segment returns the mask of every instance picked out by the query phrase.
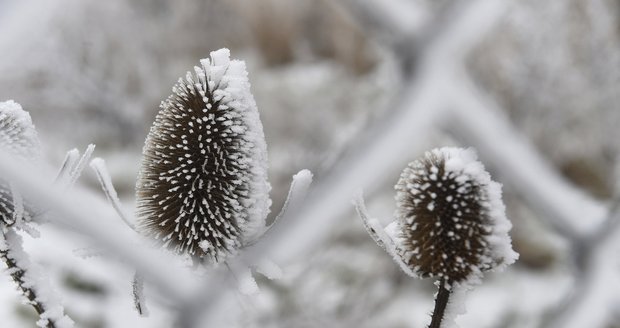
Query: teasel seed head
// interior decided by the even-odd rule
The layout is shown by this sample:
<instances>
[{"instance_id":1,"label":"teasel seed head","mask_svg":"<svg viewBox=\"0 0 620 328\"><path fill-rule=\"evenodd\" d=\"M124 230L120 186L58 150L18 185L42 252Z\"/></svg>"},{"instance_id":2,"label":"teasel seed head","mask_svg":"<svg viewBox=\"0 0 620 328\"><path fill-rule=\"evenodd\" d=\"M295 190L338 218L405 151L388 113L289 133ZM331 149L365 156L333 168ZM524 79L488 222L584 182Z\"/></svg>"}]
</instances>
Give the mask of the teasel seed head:
<instances>
[{"instance_id":1,"label":"teasel seed head","mask_svg":"<svg viewBox=\"0 0 620 328\"><path fill-rule=\"evenodd\" d=\"M137 213L140 229L146 234L177 253L218 262L235 253L249 239L253 238L264 226L271 202L269 196L270 185L267 180L267 153L263 130L256 104L252 96L244 61L230 60L228 48L211 52L211 58L200 60L201 67L195 67L193 75L189 71L184 79L180 79L173 88L173 93L160 106L160 110L146 140L137 185Z\"/></svg>"},{"instance_id":2,"label":"teasel seed head","mask_svg":"<svg viewBox=\"0 0 620 328\"><path fill-rule=\"evenodd\" d=\"M11 100L0 103L0 149L7 154L12 156L16 160L21 160L31 164L35 164L40 161L41 155L41 148L37 133L29 114L23 109L21 105ZM22 219L29 221L31 217L29 209L24 209L24 201L9 181L4 180L0 180L0 222L6 226L11 226Z\"/></svg>"},{"instance_id":3,"label":"teasel seed head","mask_svg":"<svg viewBox=\"0 0 620 328\"><path fill-rule=\"evenodd\" d=\"M448 286L476 283L481 277L482 272L503 267L514 262L518 255L512 250L510 237L508 235L511 225L505 215L505 207L501 198L501 185L491 180L490 175L476 158L476 153L472 149L440 148L426 153L423 158L410 163L405 169L395 187L397 204L396 217L398 226L399 252L404 262L414 274L422 278L431 277L441 278Z\"/></svg>"}]
</instances>

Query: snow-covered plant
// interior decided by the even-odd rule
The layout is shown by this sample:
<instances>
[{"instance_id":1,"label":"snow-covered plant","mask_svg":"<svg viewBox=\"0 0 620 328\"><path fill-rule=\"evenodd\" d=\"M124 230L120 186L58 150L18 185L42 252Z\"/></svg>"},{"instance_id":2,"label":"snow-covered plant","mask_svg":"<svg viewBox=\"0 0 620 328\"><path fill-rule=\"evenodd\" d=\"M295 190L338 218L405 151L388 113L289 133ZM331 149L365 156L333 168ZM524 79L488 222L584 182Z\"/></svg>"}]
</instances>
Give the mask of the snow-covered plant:
<instances>
[{"instance_id":1,"label":"snow-covered plant","mask_svg":"<svg viewBox=\"0 0 620 328\"><path fill-rule=\"evenodd\" d=\"M27 255L22 248L22 240L15 230L34 231L29 225L35 216L35 206L26 198L22 196L15 185L9 180L0 180L0 257L8 268L8 272L25 298L25 302L35 309L40 318L37 322L37 326L50 328L59 327L70 327L74 324L63 312L63 308L48 287L43 275L30 262ZM41 152L38 136L29 114L18 104L13 101L0 102L0 150L14 160L23 161L25 165L34 165L40 160Z\"/></svg>"},{"instance_id":2,"label":"snow-covered plant","mask_svg":"<svg viewBox=\"0 0 620 328\"><path fill-rule=\"evenodd\" d=\"M512 249L509 233L511 225L505 214L505 208L501 196L501 185L493 181L472 149L440 148L426 153L423 158L410 163L403 171L395 187L397 208L394 222L384 229L377 220L370 219L366 212L361 196L356 199L356 207L369 233L377 243L387 251L407 274L420 278L434 278L439 288L431 321L430 328L445 327L451 323L457 313L445 310L459 305L449 297L458 289L466 290L479 283L483 272L502 269L516 260L519 256Z\"/></svg>"},{"instance_id":3,"label":"snow-covered plant","mask_svg":"<svg viewBox=\"0 0 620 328\"><path fill-rule=\"evenodd\" d=\"M303 197L312 179L312 174L307 170L302 170L294 176L285 204L277 217L267 226L266 221L271 203L269 192L271 188L267 178L267 148L257 106L251 93L245 62L231 59L229 49L221 49L210 53L210 58L200 60L201 67L194 67L194 72L189 72L172 87L173 93L163 102L147 137L136 185L136 224L128 220L122 209L103 160L94 158L91 164L106 195L122 219L133 229L151 238L165 248L180 255L189 256L197 263L226 263L229 269L236 267L227 262L241 249L252 245L274 225L290 206L296 205ZM137 310L143 315L142 278L137 274L134 280L134 299ZM247 286L255 286L248 269L239 276L250 276Z\"/></svg>"},{"instance_id":4,"label":"snow-covered plant","mask_svg":"<svg viewBox=\"0 0 620 328\"><path fill-rule=\"evenodd\" d=\"M269 197L270 186L267 180L267 160L266 145L257 107L251 93L244 61L230 60L228 48L211 52L211 59L201 59L201 67L194 67L195 74L187 73L185 79L180 79L173 88L173 94L164 101L146 140L140 172L137 183L137 213L141 230L175 252L219 262L235 252L245 243L255 238L258 232L264 228L271 201Z\"/></svg>"}]
</instances>

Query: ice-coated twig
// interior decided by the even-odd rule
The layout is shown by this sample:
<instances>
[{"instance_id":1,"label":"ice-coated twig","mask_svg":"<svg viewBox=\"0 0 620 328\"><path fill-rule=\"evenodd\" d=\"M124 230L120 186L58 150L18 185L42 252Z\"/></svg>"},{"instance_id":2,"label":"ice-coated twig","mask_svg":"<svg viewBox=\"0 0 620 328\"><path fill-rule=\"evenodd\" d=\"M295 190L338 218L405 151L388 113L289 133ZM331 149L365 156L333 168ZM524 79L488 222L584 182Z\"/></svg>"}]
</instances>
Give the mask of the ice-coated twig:
<instances>
[{"instance_id":1,"label":"ice-coated twig","mask_svg":"<svg viewBox=\"0 0 620 328\"><path fill-rule=\"evenodd\" d=\"M78 149L75 148L69 151L68 151L65 157L58 173L55 179L55 182L60 183L64 183L68 182L70 173L75 166L79 159L80 155Z\"/></svg>"},{"instance_id":2,"label":"ice-coated twig","mask_svg":"<svg viewBox=\"0 0 620 328\"><path fill-rule=\"evenodd\" d=\"M392 238L387 234L379 221L370 217L366 208L363 197L363 193L360 189L353 200L354 206L364 225L367 231L372 238L382 249L388 253L401 268L404 272L413 277L414 275L410 268L404 263L402 258L398 253L396 244Z\"/></svg>"},{"instance_id":3,"label":"ice-coated twig","mask_svg":"<svg viewBox=\"0 0 620 328\"><path fill-rule=\"evenodd\" d=\"M313 175L308 169L303 169L293 176L287 196L287 197L280 211L269 226L267 226L263 232L252 240L243 246L248 247L254 245L257 241L271 230L281 218L285 216L290 207L293 209L299 206L306 196L309 188L312 182Z\"/></svg>"},{"instance_id":4,"label":"ice-coated twig","mask_svg":"<svg viewBox=\"0 0 620 328\"><path fill-rule=\"evenodd\" d=\"M117 193L114 187L110 176L104 160L98 157L93 159L90 163L90 167L92 168L96 175L103 191L116 212L119 216L131 229L135 230L135 226L133 222L130 221L128 217L125 213L123 209Z\"/></svg>"},{"instance_id":5,"label":"ice-coated twig","mask_svg":"<svg viewBox=\"0 0 620 328\"><path fill-rule=\"evenodd\" d=\"M74 185L77 180L88 162L95 148L95 144L89 144L87 148L82 156L78 162L71 170L69 174L68 188Z\"/></svg>"},{"instance_id":6,"label":"ice-coated twig","mask_svg":"<svg viewBox=\"0 0 620 328\"><path fill-rule=\"evenodd\" d=\"M54 295L47 285L42 276L30 262L27 255L23 250L21 237L12 229L8 229L0 235L0 257L7 266L9 275L17 285L20 292L26 299L26 303L32 306L38 314L40 318L37 322L37 327L48 328L67 328L73 326L73 322L69 317L64 314L63 308L58 301L54 299Z\"/></svg>"},{"instance_id":7,"label":"ice-coated twig","mask_svg":"<svg viewBox=\"0 0 620 328\"><path fill-rule=\"evenodd\" d=\"M139 273L135 273L132 283L132 294L134 302L134 306L136 310L141 316L145 317L149 315L148 309L146 305L144 294L144 282L142 277Z\"/></svg>"}]
</instances>

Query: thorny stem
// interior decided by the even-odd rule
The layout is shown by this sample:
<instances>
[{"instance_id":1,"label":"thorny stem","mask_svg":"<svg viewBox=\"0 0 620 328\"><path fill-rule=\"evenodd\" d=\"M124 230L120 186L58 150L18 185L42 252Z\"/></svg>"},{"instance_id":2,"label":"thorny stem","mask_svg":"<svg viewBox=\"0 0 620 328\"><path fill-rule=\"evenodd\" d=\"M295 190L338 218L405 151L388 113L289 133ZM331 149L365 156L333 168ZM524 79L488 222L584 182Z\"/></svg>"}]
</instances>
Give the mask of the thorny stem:
<instances>
[{"instance_id":1,"label":"thorny stem","mask_svg":"<svg viewBox=\"0 0 620 328\"><path fill-rule=\"evenodd\" d=\"M12 278L18 286L22 293L28 300L28 304L32 305L36 312L41 316L46 310L43 305L37 300L37 296L35 292L31 287L27 287L25 281L24 282L25 269L19 267L15 259L12 258L10 254L10 249L0 251L0 256L7 266L9 271ZM56 328L55 324L48 318L46 328Z\"/></svg>"},{"instance_id":2,"label":"thorny stem","mask_svg":"<svg viewBox=\"0 0 620 328\"><path fill-rule=\"evenodd\" d=\"M442 320L444 316L445 312L449 299L450 294L450 290L445 287L446 285L445 279L441 279L439 282L439 288L437 296L435 302L435 307L433 313L431 322L428 328L440 328Z\"/></svg>"}]
</instances>

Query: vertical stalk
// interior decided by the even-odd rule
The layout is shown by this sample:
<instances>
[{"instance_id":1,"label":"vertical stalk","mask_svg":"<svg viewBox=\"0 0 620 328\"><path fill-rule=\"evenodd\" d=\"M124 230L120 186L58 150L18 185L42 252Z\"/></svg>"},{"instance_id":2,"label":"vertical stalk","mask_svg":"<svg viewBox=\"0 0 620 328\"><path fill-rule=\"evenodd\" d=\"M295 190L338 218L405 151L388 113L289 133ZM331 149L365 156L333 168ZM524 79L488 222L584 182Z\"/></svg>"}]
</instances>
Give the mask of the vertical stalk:
<instances>
[{"instance_id":1,"label":"vertical stalk","mask_svg":"<svg viewBox=\"0 0 620 328\"><path fill-rule=\"evenodd\" d=\"M445 313L445 310L449 301L450 291L445 287L446 283L444 278L442 278L439 283L439 289L435 301L435 307L433 313L431 322L428 328L441 328L441 323Z\"/></svg>"}]
</instances>

